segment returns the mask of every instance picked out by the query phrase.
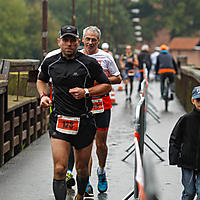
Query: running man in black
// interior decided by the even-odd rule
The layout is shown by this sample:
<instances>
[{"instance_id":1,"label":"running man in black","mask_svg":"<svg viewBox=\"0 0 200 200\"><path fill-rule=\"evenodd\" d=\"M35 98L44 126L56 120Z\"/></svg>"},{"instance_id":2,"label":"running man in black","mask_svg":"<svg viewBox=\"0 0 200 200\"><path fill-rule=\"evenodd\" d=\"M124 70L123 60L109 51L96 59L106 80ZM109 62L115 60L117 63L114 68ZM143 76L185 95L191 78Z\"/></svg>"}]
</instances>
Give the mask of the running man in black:
<instances>
[{"instance_id":1,"label":"running man in black","mask_svg":"<svg viewBox=\"0 0 200 200\"><path fill-rule=\"evenodd\" d=\"M77 177L77 192L76 199L81 200L84 198L84 194L88 180L88 165L91 154L93 140L95 136L96 128L93 116L90 112L93 106L91 99L91 95L103 95L108 93L111 89L110 82L104 73L101 67L96 60L87 56L82 53L77 51L80 41L78 31L76 27L67 25L61 28L57 42L60 49L54 51L47 54L40 67L37 83L37 87L41 100L40 105L45 108L46 107L52 106L52 112L50 116L50 126L49 130L54 166L54 172L53 189L56 200L65 200L66 196L66 183L65 178L68 164L68 160L71 144L74 148ZM52 81L52 101L47 95L49 81ZM95 81L101 84L94 86Z\"/></svg>"},{"instance_id":2,"label":"running man in black","mask_svg":"<svg viewBox=\"0 0 200 200\"><path fill-rule=\"evenodd\" d=\"M120 62L122 73L123 80L125 85L126 101L131 101L131 97L133 89L133 84L135 73L135 67L138 66L138 60L136 55L134 54L133 53L131 45L126 45L125 50L125 54L122 54L120 58ZM130 91L128 95L128 92L128 83L130 83Z\"/></svg>"}]
</instances>

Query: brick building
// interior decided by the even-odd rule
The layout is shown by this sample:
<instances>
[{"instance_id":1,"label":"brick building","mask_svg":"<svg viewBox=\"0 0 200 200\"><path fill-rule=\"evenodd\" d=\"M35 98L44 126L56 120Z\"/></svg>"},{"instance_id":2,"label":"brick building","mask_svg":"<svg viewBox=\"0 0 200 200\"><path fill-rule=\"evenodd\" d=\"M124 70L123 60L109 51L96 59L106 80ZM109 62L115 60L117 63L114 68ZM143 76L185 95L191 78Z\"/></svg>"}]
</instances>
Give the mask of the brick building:
<instances>
[{"instance_id":1,"label":"brick building","mask_svg":"<svg viewBox=\"0 0 200 200\"><path fill-rule=\"evenodd\" d=\"M174 37L169 44L169 49L171 54L177 59L183 60L185 64L189 65L193 65L199 67L200 67L200 38L179 37Z\"/></svg>"}]
</instances>

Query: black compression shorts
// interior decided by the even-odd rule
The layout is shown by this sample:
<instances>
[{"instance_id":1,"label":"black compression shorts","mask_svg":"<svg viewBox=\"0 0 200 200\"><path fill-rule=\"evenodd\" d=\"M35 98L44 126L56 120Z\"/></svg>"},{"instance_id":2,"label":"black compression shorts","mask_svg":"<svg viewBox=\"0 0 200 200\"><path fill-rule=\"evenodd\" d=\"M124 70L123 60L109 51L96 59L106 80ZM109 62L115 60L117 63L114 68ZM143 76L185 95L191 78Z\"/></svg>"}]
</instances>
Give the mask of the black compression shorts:
<instances>
[{"instance_id":1,"label":"black compression shorts","mask_svg":"<svg viewBox=\"0 0 200 200\"><path fill-rule=\"evenodd\" d=\"M110 122L111 114L111 109L107 109L102 113L98 113L94 115L96 123L97 129L98 130L99 130L103 131L108 130Z\"/></svg>"},{"instance_id":2,"label":"black compression shorts","mask_svg":"<svg viewBox=\"0 0 200 200\"><path fill-rule=\"evenodd\" d=\"M58 132L55 127L56 127L56 120L54 117L50 116L50 124L49 133L50 137L51 137L64 140L68 142L78 150L88 146L89 145L93 142L95 136L96 130L96 124L94 118L94 117L87 118L85 117L81 117L80 120L79 130L77 134L78 135L70 135Z\"/></svg>"}]
</instances>

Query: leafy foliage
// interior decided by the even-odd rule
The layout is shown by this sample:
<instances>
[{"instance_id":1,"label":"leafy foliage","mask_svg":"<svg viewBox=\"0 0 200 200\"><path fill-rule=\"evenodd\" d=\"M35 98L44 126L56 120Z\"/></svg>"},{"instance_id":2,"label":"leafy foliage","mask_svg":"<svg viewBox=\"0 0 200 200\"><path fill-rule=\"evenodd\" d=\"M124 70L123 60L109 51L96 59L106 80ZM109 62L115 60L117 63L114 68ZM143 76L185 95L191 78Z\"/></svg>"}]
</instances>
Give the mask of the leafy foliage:
<instances>
[{"instance_id":1,"label":"leafy foliage","mask_svg":"<svg viewBox=\"0 0 200 200\"><path fill-rule=\"evenodd\" d=\"M143 35L144 39L150 41L155 34L159 29L166 28L171 31L171 38L178 36L199 36L200 23L198 19L199 19L200 15L200 1L192 0L188 1L188 0L151 0L140 0L139 4L137 5L141 11L140 16L142 20L141 24L143 28Z\"/></svg>"},{"instance_id":2,"label":"leafy foliage","mask_svg":"<svg viewBox=\"0 0 200 200\"><path fill-rule=\"evenodd\" d=\"M0 58L30 58L41 59L41 35L42 25L41 1L37 0L33 1L17 0L10 0L8 1L0 0L0 36L1 34L0 41ZM49 13L49 37L48 35L49 48L54 49L52 48L57 48L56 39L55 39L58 33L57 30L59 29L57 24L60 24L54 19L52 19Z\"/></svg>"},{"instance_id":3,"label":"leafy foliage","mask_svg":"<svg viewBox=\"0 0 200 200\"><path fill-rule=\"evenodd\" d=\"M140 24L142 27L142 35L145 40L151 41L157 31L164 28L170 29L171 37L178 36L199 36L200 24L200 1L194 0L140 0L139 3L135 3L130 0L123 0L123 5L121 0L106 0L105 11L104 8L104 1L100 0L100 23L99 27L102 32L102 42L109 42L111 47L113 50L123 48L125 44L135 45L134 24L131 19L134 17L139 16L141 20ZM42 0L0 0L0 58L32 58L41 59L42 54L41 50L42 42L41 34L42 28ZM57 48L57 43L58 31L62 25L71 24L72 22L72 0L48 0L48 51ZM90 0L83 0L75 1L76 25L78 28L81 36L84 28L90 25ZM98 25L98 15L97 0L93 0L92 25ZM139 8L140 12L138 15L130 12L135 8Z\"/></svg>"}]
</instances>

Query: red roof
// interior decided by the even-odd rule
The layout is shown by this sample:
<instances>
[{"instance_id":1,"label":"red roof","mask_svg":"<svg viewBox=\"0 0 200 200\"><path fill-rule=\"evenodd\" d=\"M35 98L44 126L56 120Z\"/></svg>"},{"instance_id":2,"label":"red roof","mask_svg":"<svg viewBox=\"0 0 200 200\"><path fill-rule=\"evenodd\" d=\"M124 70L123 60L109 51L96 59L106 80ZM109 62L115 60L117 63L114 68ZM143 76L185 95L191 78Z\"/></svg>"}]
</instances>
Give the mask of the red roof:
<instances>
[{"instance_id":1,"label":"red roof","mask_svg":"<svg viewBox=\"0 0 200 200\"><path fill-rule=\"evenodd\" d=\"M176 37L172 39L169 45L170 49L173 50L193 50L196 45L198 45L198 44L200 41L200 39L198 38L192 38L180 37Z\"/></svg>"}]
</instances>

